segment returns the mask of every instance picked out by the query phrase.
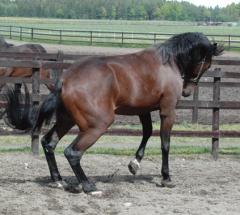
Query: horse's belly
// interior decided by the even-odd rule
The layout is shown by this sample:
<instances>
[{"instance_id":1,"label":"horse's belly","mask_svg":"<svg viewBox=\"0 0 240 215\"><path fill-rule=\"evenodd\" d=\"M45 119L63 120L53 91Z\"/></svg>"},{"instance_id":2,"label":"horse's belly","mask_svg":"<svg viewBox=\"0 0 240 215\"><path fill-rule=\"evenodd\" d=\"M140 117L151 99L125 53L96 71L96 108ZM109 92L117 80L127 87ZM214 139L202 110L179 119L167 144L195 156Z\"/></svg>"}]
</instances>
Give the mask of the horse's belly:
<instances>
[{"instance_id":1,"label":"horse's belly","mask_svg":"<svg viewBox=\"0 0 240 215\"><path fill-rule=\"evenodd\" d=\"M115 110L115 114L122 115L140 115L146 113L148 113L152 111L157 110L160 108L156 106L146 107L135 107L121 106L123 107L119 107Z\"/></svg>"}]
</instances>

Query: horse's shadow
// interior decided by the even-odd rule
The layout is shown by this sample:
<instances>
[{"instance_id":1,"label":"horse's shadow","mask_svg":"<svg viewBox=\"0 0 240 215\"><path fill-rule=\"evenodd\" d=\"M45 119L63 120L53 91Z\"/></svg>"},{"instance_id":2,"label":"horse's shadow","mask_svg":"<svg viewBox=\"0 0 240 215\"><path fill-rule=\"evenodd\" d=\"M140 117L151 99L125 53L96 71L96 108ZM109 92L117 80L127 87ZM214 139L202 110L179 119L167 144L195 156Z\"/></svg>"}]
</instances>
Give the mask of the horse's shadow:
<instances>
[{"instance_id":1,"label":"horse's shadow","mask_svg":"<svg viewBox=\"0 0 240 215\"><path fill-rule=\"evenodd\" d=\"M152 184L156 186L160 186L161 187L160 179L160 175L155 174L139 175L122 175L112 174L110 175L100 175L90 176L89 179L94 182L97 183L104 183L115 184L119 184L123 182L133 184L133 183L137 184L146 183ZM41 186L51 186L52 182L49 176L43 176L45 177L39 177L35 178L32 182L36 183ZM79 184L75 176L63 176L63 179L68 185L73 186L78 186ZM157 180L154 179L158 178L157 179Z\"/></svg>"},{"instance_id":2,"label":"horse's shadow","mask_svg":"<svg viewBox=\"0 0 240 215\"><path fill-rule=\"evenodd\" d=\"M30 183L34 183L38 185L43 188L57 189L64 190L71 193L78 193L82 192L82 190L81 186L78 186L79 184L75 176L63 176L63 179L65 183L65 185L61 186L57 183L52 182L51 177L47 176L36 177L32 179L26 179L16 178L4 179L0 178L0 186L5 186L5 185L9 186L21 184L25 184ZM103 183L113 185L119 185L119 187L121 183L126 183L125 187L126 186L128 187L127 183L128 184L142 184L143 186L146 184L152 184L153 186L162 187L161 183L160 182L160 176L155 174L139 175L124 175L116 174L116 172L110 175L99 175L91 176L89 177L90 181L92 181L98 184L99 183ZM107 199L113 195L111 194L117 192L111 189L103 193Z\"/></svg>"}]
</instances>

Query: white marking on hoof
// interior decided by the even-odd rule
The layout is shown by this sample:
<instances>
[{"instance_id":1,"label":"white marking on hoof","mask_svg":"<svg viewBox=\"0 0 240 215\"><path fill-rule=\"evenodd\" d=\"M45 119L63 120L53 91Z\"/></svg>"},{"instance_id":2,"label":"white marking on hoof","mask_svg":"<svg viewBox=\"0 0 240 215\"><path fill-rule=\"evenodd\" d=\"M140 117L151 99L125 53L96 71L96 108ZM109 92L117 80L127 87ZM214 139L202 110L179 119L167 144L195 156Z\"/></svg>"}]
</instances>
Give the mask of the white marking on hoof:
<instances>
[{"instance_id":1,"label":"white marking on hoof","mask_svg":"<svg viewBox=\"0 0 240 215\"><path fill-rule=\"evenodd\" d=\"M60 182L56 182L57 188L63 188L64 187L62 183Z\"/></svg>"},{"instance_id":2,"label":"white marking on hoof","mask_svg":"<svg viewBox=\"0 0 240 215\"><path fill-rule=\"evenodd\" d=\"M130 172L134 175L135 175L140 168L140 164L137 159L135 159L131 161L130 162L128 166Z\"/></svg>"},{"instance_id":3,"label":"white marking on hoof","mask_svg":"<svg viewBox=\"0 0 240 215\"><path fill-rule=\"evenodd\" d=\"M64 181L56 181L55 183L54 181L53 187L64 189L69 185Z\"/></svg>"},{"instance_id":4,"label":"white marking on hoof","mask_svg":"<svg viewBox=\"0 0 240 215\"><path fill-rule=\"evenodd\" d=\"M135 159L131 161L136 165L139 170L140 168L140 164L137 159Z\"/></svg>"},{"instance_id":5,"label":"white marking on hoof","mask_svg":"<svg viewBox=\"0 0 240 215\"><path fill-rule=\"evenodd\" d=\"M104 194L103 193L102 191L93 191L89 193L90 195L100 197Z\"/></svg>"},{"instance_id":6,"label":"white marking on hoof","mask_svg":"<svg viewBox=\"0 0 240 215\"><path fill-rule=\"evenodd\" d=\"M127 207L131 207L132 205L132 203L131 202L128 202L124 203L124 206Z\"/></svg>"}]
</instances>

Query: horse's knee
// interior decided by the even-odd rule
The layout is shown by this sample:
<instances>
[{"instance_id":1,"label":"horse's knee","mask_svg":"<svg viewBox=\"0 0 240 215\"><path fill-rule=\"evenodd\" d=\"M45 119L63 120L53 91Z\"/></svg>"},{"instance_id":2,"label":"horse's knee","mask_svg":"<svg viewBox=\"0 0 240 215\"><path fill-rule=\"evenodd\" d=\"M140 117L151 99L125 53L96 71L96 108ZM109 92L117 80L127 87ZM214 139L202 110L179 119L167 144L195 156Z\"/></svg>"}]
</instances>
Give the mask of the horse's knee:
<instances>
[{"instance_id":1,"label":"horse's knee","mask_svg":"<svg viewBox=\"0 0 240 215\"><path fill-rule=\"evenodd\" d=\"M56 149L57 142L56 142L52 140L53 141L48 141L47 138L43 137L41 140L41 144L44 150L49 153L54 153L55 147Z\"/></svg>"},{"instance_id":2,"label":"horse's knee","mask_svg":"<svg viewBox=\"0 0 240 215\"><path fill-rule=\"evenodd\" d=\"M79 163L80 163L81 157L82 159L83 152L77 151L75 151L71 148L73 147L68 147L64 150L64 154L67 159L71 165L75 165Z\"/></svg>"},{"instance_id":3,"label":"horse's knee","mask_svg":"<svg viewBox=\"0 0 240 215\"><path fill-rule=\"evenodd\" d=\"M161 151L168 152L169 152L170 147L169 144L163 144L161 148L163 150Z\"/></svg>"},{"instance_id":4,"label":"horse's knee","mask_svg":"<svg viewBox=\"0 0 240 215\"><path fill-rule=\"evenodd\" d=\"M168 153L170 149L170 142L164 142L161 144L161 148L162 152L164 152Z\"/></svg>"}]
</instances>

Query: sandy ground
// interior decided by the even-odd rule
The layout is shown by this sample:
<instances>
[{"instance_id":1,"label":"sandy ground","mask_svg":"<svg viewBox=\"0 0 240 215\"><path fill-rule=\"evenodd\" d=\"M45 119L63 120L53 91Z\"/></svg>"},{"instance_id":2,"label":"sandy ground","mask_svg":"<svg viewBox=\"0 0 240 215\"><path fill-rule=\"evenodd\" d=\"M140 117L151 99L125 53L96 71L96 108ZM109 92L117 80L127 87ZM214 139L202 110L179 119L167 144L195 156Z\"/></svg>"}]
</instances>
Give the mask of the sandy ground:
<instances>
[{"instance_id":1,"label":"sandy ground","mask_svg":"<svg viewBox=\"0 0 240 215\"><path fill-rule=\"evenodd\" d=\"M0 155L0 215L7 215L19 214L24 215L56 214L60 215L89 214L93 215L118 214L144 215L167 214L215 215L223 214L230 215L240 214L240 156L223 156L222 154L217 162L213 161L210 155L193 156L189 157L177 156L172 155L170 158L170 165L172 178L177 187L171 189L160 187L160 175L161 159L158 157L146 157L142 163L142 167L137 176L132 176L128 171L127 166L132 157L120 156L98 155L86 155L83 159L83 166L86 172L104 194L100 197L87 195L83 193L75 194L67 192L53 186L50 180L48 168L44 156L36 157L29 154L21 154L8 153ZM106 48L100 47L70 46L43 44L46 49L50 52L55 52L59 50L69 53L94 54L122 54L134 52L141 49ZM76 180L65 158L61 155L57 155L57 159L62 176L68 183L76 184ZM240 54L233 52L225 52L222 57L240 58Z\"/></svg>"},{"instance_id":2,"label":"sandy ground","mask_svg":"<svg viewBox=\"0 0 240 215\"><path fill-rule=\"evenodd\" d=\"M240 210L240 164L239 166L240 157L233 157L221 156L217 162L213 161L209 155L190 157L182 157L171 156L170 163L172 178L176 185L176 188L164 188L160 186L160 179L159 174L161 161L159 157L147 157L142 163L142 168L137 176L131 176L127 169L127 165L131 158L129 157L102 155L86 155L83 159L83 166L90 178L95 181L98 188L103 191L102 197L87 195L83 193L73 194L54 187L50 182L49 174L46 162L43 156L37 157L27 154L12 154L1 154L0 159L0 214L5 215L19 214L23 215L28 214L39 215L46 214L50 215L55 214L61 215L88 214L96 214L100 215L113 214L149 215L158 214L188 214L195 215L210 214L238 215ZM63 178L69 183L76 183L75 178L66 160L62 155L58 155L57 159Z\"/></svg>"}]
</instances>

